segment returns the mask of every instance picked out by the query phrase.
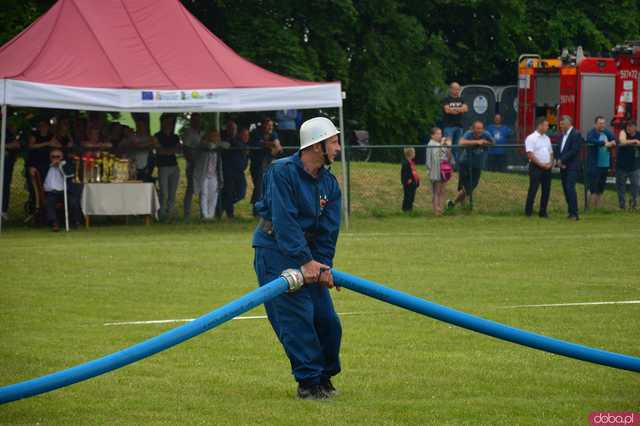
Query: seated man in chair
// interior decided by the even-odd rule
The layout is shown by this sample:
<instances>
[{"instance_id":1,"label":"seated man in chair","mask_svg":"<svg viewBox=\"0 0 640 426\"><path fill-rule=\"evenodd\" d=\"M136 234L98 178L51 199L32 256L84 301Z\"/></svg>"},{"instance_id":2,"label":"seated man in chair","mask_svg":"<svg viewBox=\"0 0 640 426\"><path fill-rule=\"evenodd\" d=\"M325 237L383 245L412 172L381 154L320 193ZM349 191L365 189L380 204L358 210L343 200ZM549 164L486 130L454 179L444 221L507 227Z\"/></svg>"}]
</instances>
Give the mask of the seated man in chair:
<instances>
[{"instance_id":1,"label":"seated man in chair","mask_svg":"<svg viewBox=\"0 0 640 426\"><path fill-rule=\"evenodd\" d=\"M60 149L54 149L49 153L50 165L43 183L44 195L44 204L46 215L47 224L51 227L54 232L58 232L60 228L58 223L57 210L58 205L64 202L64 181L65 177L64 164L62 163L63 153ZM69 220L72 227L77 227L81 220L79 198L76 196L75 191L70 191L70 185L67 185L67 192L68 207L70 215Z\"/></svg>"}]
</instances>

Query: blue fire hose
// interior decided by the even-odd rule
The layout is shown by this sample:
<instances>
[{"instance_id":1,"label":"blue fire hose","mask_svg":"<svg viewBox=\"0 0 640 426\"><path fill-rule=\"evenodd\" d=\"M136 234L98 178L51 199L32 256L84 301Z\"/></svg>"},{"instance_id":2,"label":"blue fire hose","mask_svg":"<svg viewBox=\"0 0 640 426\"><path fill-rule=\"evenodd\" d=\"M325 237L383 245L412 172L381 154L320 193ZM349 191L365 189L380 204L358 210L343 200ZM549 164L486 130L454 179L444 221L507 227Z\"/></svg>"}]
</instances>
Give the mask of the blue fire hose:
<instances>
[{"instance_id":1,"label":"blue fire hose","mask_svg":"<svg viewBox=\"0 0 640 426\"><path fill-rule=\"evenodd\" d=\"M294 291L302 285L302 277L299 271L287 270L277 279L248 293L242 297L188 323L125 349L71 368L29 380L10 385L0 388L0 404L40 394L85 380L108 372L135 362L169 348L211 329L227 321L288 291Z\"/></svg>"},{"instance_id":2,"label":"blue fire hose","mask_svg":"<svg viewBox=\"0 0 640 426\"><path fill-rule=\"evenodd\" d=\"M625 370L640 372L640 358L606 351L572 343L515 328L468 314L385 287L376 283L341 272L333 270L334 281L337 285L382 301L464 328L504 340L545 351L581 360Z\"/></svg>"},{"instance_id":3,"label":"blue fire hose","mask_svg":"<svg viewBox=\"0 0 640 426\"><path fill-rule=\"evenodd\" d=\"M40 394L82 381L127 365L169 348L215 327L235 317L288 291L294 291L302 285L302 277L299 271L286 270L281 277L249 293L242 297L191 322L123 350L71 368L33 379L0 388L0 404ZM333 270L334 279L337 285L400 307L458 326L504 340L534 348L594 363L631 371L640 372L640 358L605 351L568 342L517 329L484 319L424 300L345 273Z\"/></svg>"}]
</instances>

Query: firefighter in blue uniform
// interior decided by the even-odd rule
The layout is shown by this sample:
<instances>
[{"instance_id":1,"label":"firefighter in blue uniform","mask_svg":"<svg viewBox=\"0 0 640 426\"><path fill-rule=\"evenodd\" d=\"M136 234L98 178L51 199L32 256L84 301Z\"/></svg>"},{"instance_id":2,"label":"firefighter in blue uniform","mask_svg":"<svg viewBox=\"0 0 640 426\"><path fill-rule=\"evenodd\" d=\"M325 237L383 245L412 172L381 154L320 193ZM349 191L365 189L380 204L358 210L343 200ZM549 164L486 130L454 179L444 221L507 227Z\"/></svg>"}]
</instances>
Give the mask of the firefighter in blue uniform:
<instances>
[{"instance_id":1,"label":"firefighter in blue uniform","mask_svg":"<svg viewBox=\"0 0 640 426\"><path fill-rule=\"evenodd\" d=\"M260 286L279 277L288 268L300 269L306 284L296 292L284 294L265 304L269 320L290 361L293 375L298 384L297 396L302 399L325 399L337 393L330 379L340 372L339 354L341 338L341 325L328 290L334 287L331 271L340 225L341 192L337 180L328 167L340 152L339 132L329 118L317 117L304 122L300 129L300 150L293 155L276 161L270 166L264 178L262 198L256 205L260 221L253 237L255 253L254 266Z\"/></svg>"}]
</instances>

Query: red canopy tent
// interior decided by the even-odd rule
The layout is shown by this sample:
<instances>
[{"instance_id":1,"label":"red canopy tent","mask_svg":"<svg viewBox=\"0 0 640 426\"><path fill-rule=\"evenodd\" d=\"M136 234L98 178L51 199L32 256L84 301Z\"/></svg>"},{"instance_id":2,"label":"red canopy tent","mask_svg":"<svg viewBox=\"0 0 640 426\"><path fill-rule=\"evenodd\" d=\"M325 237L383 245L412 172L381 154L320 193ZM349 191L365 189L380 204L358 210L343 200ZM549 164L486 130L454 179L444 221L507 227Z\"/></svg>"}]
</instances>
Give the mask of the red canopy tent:
<instances>
[{"instance_id":1,"label":"red canopy tent","mask_svg":"<svg viewBox=\"0 0 640 426\"><path fill-rule=\"evenodd\" d=\"M8 105L97 110L123 110L134 111L198 109L208 111L272 110L294 108L339 107L342 103L340 83L319 83L296 80L275 74L246 61L210 32L176 0L60 0L46 13L20 34L0 48L0 99Z\"/></svg>"},{"instance_id":2,"label":"red canopy tent","mask_svg":"<svg viewBox=\"0 0 640 426\"><path fill-rule=\"evenodd\" d=\"M120 111L197 111L226 112L339 107L342 127L342 95L340 82L322 83L296 80L273 73L251 63L238 55L187 11L178 0L59 0L53 7L16 37L0 48L0 99L3 109L3 124L0 156L4 157L6 105L66 109Z\"/></svg>"}]
</instances>

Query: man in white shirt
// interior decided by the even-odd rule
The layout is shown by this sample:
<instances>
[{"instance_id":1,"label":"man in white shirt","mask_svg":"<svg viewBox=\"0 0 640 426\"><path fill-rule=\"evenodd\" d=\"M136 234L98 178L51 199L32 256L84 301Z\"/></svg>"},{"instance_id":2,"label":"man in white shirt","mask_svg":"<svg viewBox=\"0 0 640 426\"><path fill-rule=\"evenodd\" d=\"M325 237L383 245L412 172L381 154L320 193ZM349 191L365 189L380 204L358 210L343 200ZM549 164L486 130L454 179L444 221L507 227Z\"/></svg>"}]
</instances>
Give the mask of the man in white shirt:
<instances>
[{"instance_id":1,"label":"man in white shirt","mask_svg":"<svg viewBox=\"0 0 640 426\"><path fill-rule=\"evenodd\" d=\"M47 224L51 227L54 232L58 232L60 229L57 216L57 205L64 202L64 182L65 178L63 169L61 163L63 156L62 150L54 149L49 153L50 165L43 184L44 194L44 202ZM70 212L70 219L71 226L75 228L79 225L81 218L79 200L75 195L75 191L68 191L68 205Z\"/></svg>"},{"instance_id":2,"label":"man in white shirt","mask_svg":"<svg viewBox=\"0 0 640 426\"><path fill-rule=\"evenodd\" d=\"M529 187L525 207L525 214L530 217L533 212L533 206L539 186L543 187L540 202L539 216L542 218L548 218L547 209L551 183L551 170L553 166L553 152L550 140L546 133L549 127L549 124L545 117L539 117L536 122L536 130L525 139L525 147L529 162Z\"/></svg>"}]
</instances>

